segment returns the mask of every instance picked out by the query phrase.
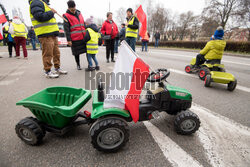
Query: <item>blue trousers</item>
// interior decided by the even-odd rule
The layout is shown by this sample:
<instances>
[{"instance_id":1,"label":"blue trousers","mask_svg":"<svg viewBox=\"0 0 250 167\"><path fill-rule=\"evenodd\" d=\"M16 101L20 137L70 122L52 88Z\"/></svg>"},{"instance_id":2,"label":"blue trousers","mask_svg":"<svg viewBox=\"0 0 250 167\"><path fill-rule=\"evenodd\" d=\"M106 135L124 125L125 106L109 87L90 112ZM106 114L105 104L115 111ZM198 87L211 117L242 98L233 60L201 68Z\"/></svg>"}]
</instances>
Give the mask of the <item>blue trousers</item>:
<instances>
[{"instance_id":1,"label":"blue trousers","mask_svg":"<svg viewBox=\"0 0 250 167\"><path fill-rule=\"evenodd\" d=\"M95 63L96 66L98 66L98 62L96 58L96 55L94 54L87 54L87 58L89 66L89 67L93 67L92 60L93 59Z\"/></svg>"},{"instance_id":2,"label":"blue trousers","mask_svg":"<svg viewBox=\"0 0 250 167\"><path fill-rule=\"evenodd\" d=\"M128 44L132 49L134 51L135 51L136 39L137 38L131 37L126 37L126 39L125 39Z\"/></svg>"},{"instance_id":3,"label":"blue trousers","mask_svg":"<svg viewBox=\"0 0 250 167\"><path fill-rule=\"evenodd\" d=\"M145 50L147 53L148 43L147 41L142 41L142 51L144 51L144 46L145 48Z\"/></svg>"},{"instance_id":4,"label":"blue trousers","mask_svg":"<svg viewBox=\"0 0 250 167\"><path fill-rule=\"evenodd\" d=\"M118 53L118 51L119 39L115 39L114 52L114 53Z\"/></svg>"},{"instance_id":5,"label":"blue trousers","mask_svg":"<svg viewBox=\"0 0 250 167\"><path fill-rule=\"evenodd\" d=\"M36 50L36 39L31 39L31 42L33 50Z\"/></svg>"},{"instance_id":6,"label":"blue trousers","mask_svg":"<svg viewBox=\"0 0 250 167\"><path fill-rule=\"evenodd\" d=\"M155 47L157 47L158 49L159 43L159 39L156 39L155 43Z\"/></svg>"}]
</instances>

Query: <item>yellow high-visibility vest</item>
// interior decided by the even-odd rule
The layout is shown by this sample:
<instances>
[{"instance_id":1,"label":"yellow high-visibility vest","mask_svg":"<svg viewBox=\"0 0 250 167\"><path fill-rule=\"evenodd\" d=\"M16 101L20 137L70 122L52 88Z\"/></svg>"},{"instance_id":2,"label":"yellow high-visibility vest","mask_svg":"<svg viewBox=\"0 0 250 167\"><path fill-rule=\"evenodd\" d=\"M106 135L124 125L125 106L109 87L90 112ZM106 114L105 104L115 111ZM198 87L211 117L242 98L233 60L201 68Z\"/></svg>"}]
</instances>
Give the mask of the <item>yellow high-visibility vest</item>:
<instances>
[{"instance_id":1,"label":"yellow high-visibility vest","mask_svg":"<svg viewBox=\"0 0 250 167\"><path fill-rule=\"evenodd\" d=\"M13 25L14 31L14 37L23 37L27 38L27 32L25 30L25 25L23 23L21 24L10 23Z\"/></svg>"},{"instance_id":2,"label":"yellow high-visibility vest","mask_svg":"<svg viewBox=\"0 0 250 167\"><path fill-rule=\"evenodd\" d=\"M88 55L89 54L97 54L98 52L98 37L99 39L98 33L91 29L92 28L87 28L87 32L88 31L90 36L90 40L88 41L86 45Z\"/></svg>"},{"instance_id":3,"label":"yellow high-visibility vest","mask_svg":"<svg viewBox=\"0 0 250 167\"><path fill-rule=\"evenodd\" d=\"M9 30L9 26L5 26L4 28L6 32L7 31L8 32ZM8 36L8 34L9 33L5 33L5 38L9 37Z\"/></svg>"},{"instance_id":4,"label":"yellow high-visibility vest","mask_svg":"<svg viewBox=\"0 0 250 167\"><path fill-rule=\"evenodd\" d=\"M32 22L33 28L34 26L35 33L37 36L45 34L53 33L54 32L59 31L59 29L55 18L54 17L48 21L42 22L37 21L33 16L31 13L31 9L30 11L30 17ZM43 12L47 12L52 10L47 6L47 4L46 3L41 0L40 0L44 5L45 11ZM29 2L31 3L30 4L34 1L33 0Z\"/></svg>"},{"instance_id":5,"label":"yellow high-visibility vest","mask_svg":"<svg viewBox=\"0 0 250 167\"><path fill-rule=\"evenodd\" d=\"M138 30L139 29L132 29L128 27L126 29L126 37L132 37L137 38ZM133 17L128 23L128 25L133 25L135 18L135 16L133 16Z\"/></svg>"}]
</instances>

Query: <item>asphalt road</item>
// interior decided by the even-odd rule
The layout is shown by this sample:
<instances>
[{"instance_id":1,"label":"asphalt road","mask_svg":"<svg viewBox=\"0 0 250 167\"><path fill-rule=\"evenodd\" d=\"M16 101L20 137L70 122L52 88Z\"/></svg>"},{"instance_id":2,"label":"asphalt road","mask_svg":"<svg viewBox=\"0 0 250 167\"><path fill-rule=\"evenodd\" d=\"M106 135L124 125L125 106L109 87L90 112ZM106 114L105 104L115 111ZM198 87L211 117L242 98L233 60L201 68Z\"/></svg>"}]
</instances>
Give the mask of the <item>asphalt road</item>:
<instances>
[{"instance_id":1,"label":"asphalt road","mask_svg":"<svg viewBox=\"0 0 250 167\"><path fill-rule=\"evenodd\" d=\"M198 132L191 136L187 136L177 135L173 128L173 123L174 117L166 114L162 113L160 118L145 123L129 124L131 133L129 143L122 150L117 153L107 154L96 151L90 143L90 138L88 132L89 128L87 125L78 127L63 136L57 136L48 132L41 145L33 147L25 144L16 136L14 127L18 121L28 116L31 116L31 112L20 106L15 105L16 102L37 92L49 86L68 86L81 88L85 88L85 78L87 73L83 70L78 72L70 48L61 48L61 56L62 68L70 73L65 76L61 76L57 79L47 79L43 76L41 57L41 51L29 51L29 60L8 58L7 49L1 47L0 52L0 72L0 167L24 167L41 166L45 167L74 166L188 166L235 166L244 167L250 166L250 82L250 58L244 58L229 56L224 56L223 59L227 71L235 75L238 81L238 88L233 92L226 91L226 85L215 84L210 88L205 88L203 82L194 74L185 74L184 68L195 54L194 52L153 49L146 53L140 52L138 47L137 53L153 68L169 68L171 71L168 81L173 85L188 89L193 94L193 107L190 109L197 114L201 120L201 127ZM102 72L111 72L113 68L114 63L107 64L105 58L105 49L100 47L98 57ZM86 57L81 55L81 63L83 67L87 67ZM91 111L91 101L81 110L87 110Z\"/></svg>"}]
</instances>

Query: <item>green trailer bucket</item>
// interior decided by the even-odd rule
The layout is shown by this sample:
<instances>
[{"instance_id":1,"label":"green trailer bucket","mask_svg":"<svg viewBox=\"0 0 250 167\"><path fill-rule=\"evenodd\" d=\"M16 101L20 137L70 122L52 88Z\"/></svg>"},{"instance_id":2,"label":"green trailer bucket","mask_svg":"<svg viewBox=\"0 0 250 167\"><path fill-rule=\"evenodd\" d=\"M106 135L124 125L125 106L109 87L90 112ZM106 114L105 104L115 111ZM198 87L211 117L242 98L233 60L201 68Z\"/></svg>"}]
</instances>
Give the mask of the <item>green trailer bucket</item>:
<instances>
[{"instance_id":1,"label":"green trailer bucket","mask_svg":"<svg viewBox=\"0 0 250 167\"><path fill-rule=\"evenodd\" d=\"M62 128L69 124L74 117L81 108L88 102L91 97L91 92L88 90L74 88L68 87L51 87L43 90L31 96L16 103L16 105L22 105L27 108L35 115L37 119L47 124L58 128Z\"/></svg>"}]
</instances>

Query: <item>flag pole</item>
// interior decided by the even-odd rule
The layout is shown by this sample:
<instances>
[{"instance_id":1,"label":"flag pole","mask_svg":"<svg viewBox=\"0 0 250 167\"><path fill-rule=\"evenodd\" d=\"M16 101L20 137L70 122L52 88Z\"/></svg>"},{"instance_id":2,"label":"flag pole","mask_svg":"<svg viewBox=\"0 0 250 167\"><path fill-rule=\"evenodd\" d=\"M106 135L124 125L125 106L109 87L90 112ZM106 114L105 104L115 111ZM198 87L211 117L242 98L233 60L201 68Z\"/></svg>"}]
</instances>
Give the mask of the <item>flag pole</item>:
<instances>
[{"instance_id":1,"label":"flag pole","mask_svg":"<svg viewBox=\"0 0 250 167\"><path fill-rule=\"evenodd\" d=\"M66 22L68 22L67 19L66 20L63 16L56 12L56 14ZM52 8L50 7L45 3L44 3L46 6L47 7L50 9Z\"/></svg>"},{"instance_id":2,"label":"flag pole","mask_svg":"<svg viewBox=\"0 0 250 167\"><path fill-rule=\"evenodd\" d=\"M141 57L140 58L138 54L135 54L137 53L132 50L132 49L124 39L121 43L122 45L124 43L134 54L136 57L141 59L145 62L147 61L144 61ZM150 66L147 62L147 66L148 65L150 70L155 73L156 73L154 69L150 67Z\"/></svg>"}]
</instances>

